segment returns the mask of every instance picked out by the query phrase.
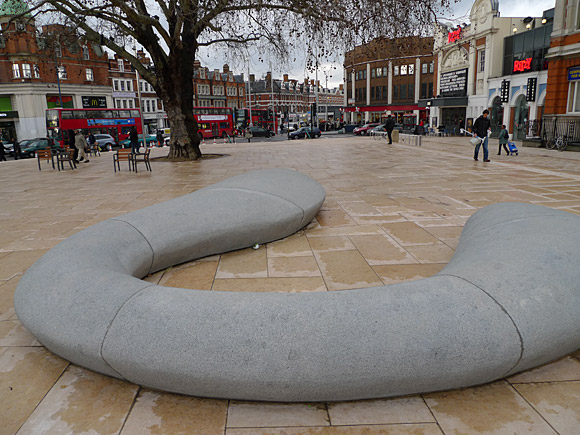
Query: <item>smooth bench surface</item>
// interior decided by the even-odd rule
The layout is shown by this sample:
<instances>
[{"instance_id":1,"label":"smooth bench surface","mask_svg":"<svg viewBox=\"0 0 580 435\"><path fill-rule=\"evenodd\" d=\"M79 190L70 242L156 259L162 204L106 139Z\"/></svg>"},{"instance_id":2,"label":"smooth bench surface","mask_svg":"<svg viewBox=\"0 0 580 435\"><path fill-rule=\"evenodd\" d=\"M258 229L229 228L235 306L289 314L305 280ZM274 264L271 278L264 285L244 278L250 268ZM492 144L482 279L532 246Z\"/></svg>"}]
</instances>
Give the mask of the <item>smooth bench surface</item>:
<instances>
[{"instance_id":1,"label":"smooth bench surface","mask_svg":"<svg viewBox=\"0 0 580 435\"><path fill-rule=\"evenodd\" d=\"M79 365L152 388L200 396L269 401L331 401L394 396L477 385L510 375L560 357L580 348L580 273L577 266L580 249L580 217L548 208L518 203L495 204L479 211L468 220L453 259L440 274L418 281L358 290L306 293L243 293L198 291L153 285L138 278L178 263L284 238L311 222L326 197L321 185L296 171L273 169L243 174L176 199L97 224L72 236L48 252L23 275L15 294L15 309L22 323L51 351Z\"/></svg>"}]
</instances>

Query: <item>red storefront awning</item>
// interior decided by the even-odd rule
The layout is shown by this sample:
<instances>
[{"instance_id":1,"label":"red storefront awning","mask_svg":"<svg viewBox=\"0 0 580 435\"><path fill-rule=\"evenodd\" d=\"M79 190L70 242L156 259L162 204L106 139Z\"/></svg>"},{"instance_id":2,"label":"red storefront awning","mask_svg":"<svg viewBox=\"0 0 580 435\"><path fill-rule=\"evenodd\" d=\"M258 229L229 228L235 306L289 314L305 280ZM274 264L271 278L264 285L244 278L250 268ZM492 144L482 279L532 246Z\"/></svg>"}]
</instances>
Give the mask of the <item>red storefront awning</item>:
<instances>
[{"instance_id":1,"label":"red storefront awning","mask_svg":"<svg viewBox=\"0 0 580 435\"><path fill-rule=\"evenodd\" d=\"M424 107L420 107L416 105L396 105L374 106L365 106L347 107L342 110L345 112L371 112L394 111L406 111L423 110L427 109Z\"/></svg>"}]
</instances>

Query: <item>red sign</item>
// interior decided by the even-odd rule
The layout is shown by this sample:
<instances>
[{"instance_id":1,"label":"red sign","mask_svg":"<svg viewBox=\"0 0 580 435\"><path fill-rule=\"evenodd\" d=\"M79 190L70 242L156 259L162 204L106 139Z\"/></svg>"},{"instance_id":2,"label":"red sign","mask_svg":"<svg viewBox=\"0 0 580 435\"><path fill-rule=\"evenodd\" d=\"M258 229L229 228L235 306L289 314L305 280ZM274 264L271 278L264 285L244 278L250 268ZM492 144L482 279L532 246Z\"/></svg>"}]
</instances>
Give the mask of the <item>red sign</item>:
<instances>
[{"instance_id":1,"label":"red sign","mask_svg":"<svg viewBox=\"0 0 580 435\"><path fill-rule=\"evenodd\" d=\"M461 28L459 28L454 31L448 33L448 43L451 43L456 41L460 39L461 37Z\"/></svg>"},{"instance_id":2,"label":"red sign","mask_svg":"<svg viewBox=\"0 0 580 435\"><path fill-rule=\"evenodd\" d=\"M531 66L532 58L528 58L520 61L514 61L514 65L513 70L515 72L521 72L531 70Z\"/></svg>"}]
</instances>

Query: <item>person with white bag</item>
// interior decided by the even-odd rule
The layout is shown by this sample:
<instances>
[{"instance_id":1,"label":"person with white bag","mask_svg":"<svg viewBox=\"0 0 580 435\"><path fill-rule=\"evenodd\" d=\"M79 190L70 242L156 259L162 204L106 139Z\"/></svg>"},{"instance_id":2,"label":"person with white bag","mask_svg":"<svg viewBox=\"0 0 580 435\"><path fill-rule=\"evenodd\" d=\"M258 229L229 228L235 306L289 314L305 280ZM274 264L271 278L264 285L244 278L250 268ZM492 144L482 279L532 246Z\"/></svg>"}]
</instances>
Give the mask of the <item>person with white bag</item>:
<instances>
[{"instance_id":1,"label":"person with white bag","mask_svg":"<svg viewBox=\"0 0 580 435\"><path fill-rule=\"evenodd\" d=\"M473 125L473 130L476 137L480 139L480 143L475 146L474 156L474 160L478 162L478 155L481 144L483 146L484 162L490 162L489 157L488 138L488 134L491 130L491 123L489 117L489 112L486 108L480 117L478 117Z\"/></svg>"}]
</instances>

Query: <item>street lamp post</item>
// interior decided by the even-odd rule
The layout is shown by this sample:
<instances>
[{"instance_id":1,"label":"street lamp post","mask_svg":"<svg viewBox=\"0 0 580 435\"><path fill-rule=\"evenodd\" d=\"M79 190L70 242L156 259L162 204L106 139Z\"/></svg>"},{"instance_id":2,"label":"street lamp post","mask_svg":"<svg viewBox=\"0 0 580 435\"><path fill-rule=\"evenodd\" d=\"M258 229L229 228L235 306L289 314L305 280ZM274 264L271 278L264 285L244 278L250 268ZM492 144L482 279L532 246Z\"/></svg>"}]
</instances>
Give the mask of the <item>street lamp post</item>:
<instances>
[{"instance_id":1,"label":"street lamp post","mask_svg":"<svg viewBox=\"0 0 580 435\"><path fill-rule=\"evenodd\" d=\"M138 70L135 67L136 79L137 92L138 94L139 108L141 112L141 123L143 139L143 146L147 149L146 141L145 136L145 130L143 110L143 103L141 98L141 94L140 77ZM135 53L135 57L140 61L139 56L138 58L136 46L132 46Z\"/></svg>"}]
</instances>

